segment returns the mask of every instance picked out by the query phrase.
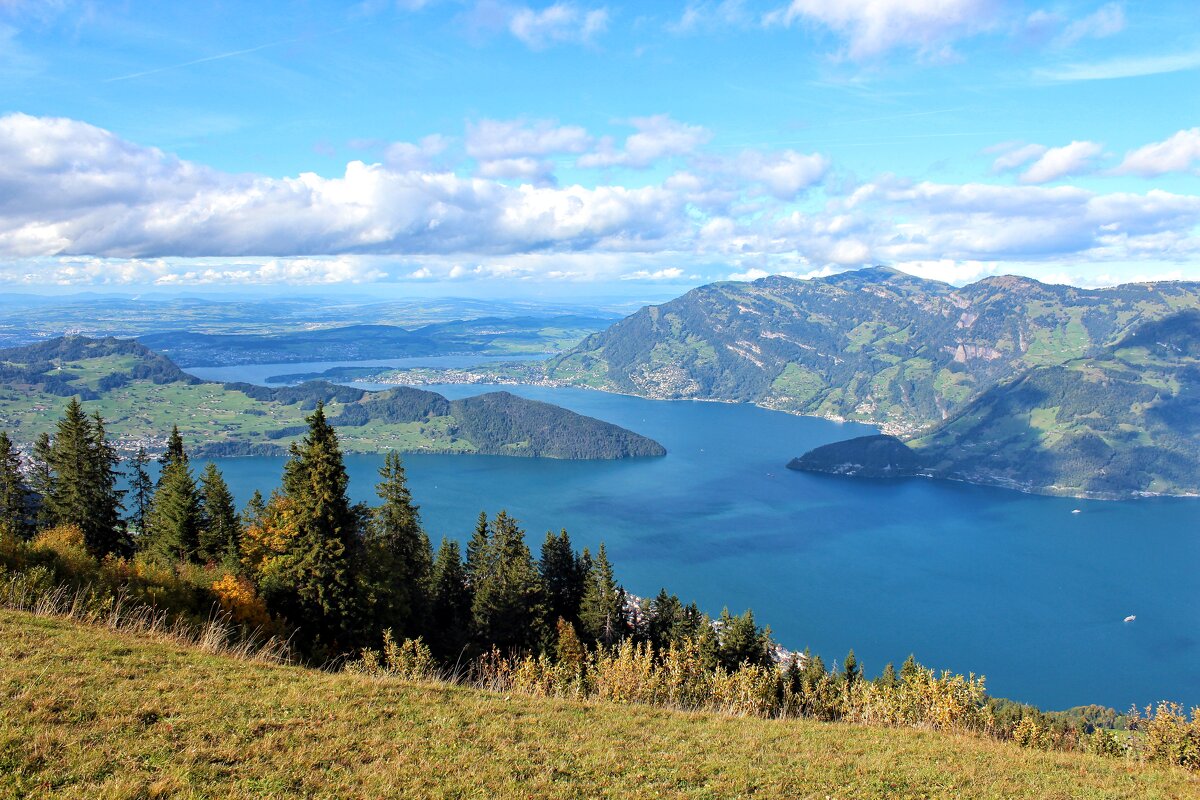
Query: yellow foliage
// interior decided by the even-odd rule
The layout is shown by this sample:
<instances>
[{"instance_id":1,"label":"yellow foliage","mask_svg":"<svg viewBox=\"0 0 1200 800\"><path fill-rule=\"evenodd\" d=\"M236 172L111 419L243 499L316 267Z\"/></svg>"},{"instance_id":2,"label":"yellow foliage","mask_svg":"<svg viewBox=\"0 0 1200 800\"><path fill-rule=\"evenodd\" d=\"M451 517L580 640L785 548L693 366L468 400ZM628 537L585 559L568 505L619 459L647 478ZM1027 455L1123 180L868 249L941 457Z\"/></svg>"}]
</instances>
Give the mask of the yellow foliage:
<instances>
[{"instance_id":1,"label":"yellow foliage","mask_svg":"<svg viewBox=\"0 0 1200 800\"><path fill-rule=\"evenodd\" d=\"M289 498L276 496L269 503L260 521L247 527L241 540L241 559L244 566L256 575L269 573L282 556L286 554L299 532L298 512L293 501Z\"/></svg>"},{"instance_id":2,"label":"yellow foliage","mask_svg":"<svg viewBox=\"0 0 1200 800\"><path fill-rule=\"evenodd\" d=\"M61 555L73 554L80 552L86 553L86 549L83 531L78 525L66 524L42 530L33 539L32 544L35 549L55 551Z\"/></svg>"},{"instance_id":3,"label":"yellow foliage","mask_svg":"<svg viewBox=\"0 0 1200 800\"><path fill-rule=\"evenodd\" d=\"M229 614L233 621L252 629L266 630L271 627L272 621L264 601L257 593L253 584L245 577L227 574L212 583L211 588L222 610Z\"/></svg>"}]
</instances>

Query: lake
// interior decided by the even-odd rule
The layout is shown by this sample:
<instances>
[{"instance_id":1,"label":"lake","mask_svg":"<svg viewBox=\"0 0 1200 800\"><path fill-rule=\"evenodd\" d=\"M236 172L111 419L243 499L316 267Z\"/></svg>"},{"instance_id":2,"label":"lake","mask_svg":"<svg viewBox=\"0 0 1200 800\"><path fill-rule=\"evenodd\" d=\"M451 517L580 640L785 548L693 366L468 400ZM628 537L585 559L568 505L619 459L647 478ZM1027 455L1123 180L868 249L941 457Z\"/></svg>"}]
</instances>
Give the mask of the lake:
<instances>
[{"instance_id":1,"label":"lake","mask_svg":"<svg viewBox=\"0 0 1200 800\"><path fill-rule=\"evenodd\" d=\"M746 405L653 401L586 390L475 386L428 386L453 398L501 388L619 424L661 441L670 454L658 459L586 462L475 456L405 456L411 486L434 544L444 535L465 541L480 510L507 510L521 520L536 554L545 531L566 526L578 548L605 541L621 581L633 594L652 596L662 585L713 614L750 608L787 648L811 650L838 664L851 647L871 675L912 653L927 666L986 674L991 693L1053 709L1094 702L1124 709L1165 699L1200 705L1200 501L1101 502L1031 496L1004 490L914 479L891 482L846 479L786 471L788 459L820 444L872 431L869 427L794 416ZM256 489L268 491L278 484L283 459L244 458L217 460L241 503ZM371 501L381 456L347 457L353 499ZM248 367L204 371L222 379L247 379Z\"/></svg>"}]
</instances>

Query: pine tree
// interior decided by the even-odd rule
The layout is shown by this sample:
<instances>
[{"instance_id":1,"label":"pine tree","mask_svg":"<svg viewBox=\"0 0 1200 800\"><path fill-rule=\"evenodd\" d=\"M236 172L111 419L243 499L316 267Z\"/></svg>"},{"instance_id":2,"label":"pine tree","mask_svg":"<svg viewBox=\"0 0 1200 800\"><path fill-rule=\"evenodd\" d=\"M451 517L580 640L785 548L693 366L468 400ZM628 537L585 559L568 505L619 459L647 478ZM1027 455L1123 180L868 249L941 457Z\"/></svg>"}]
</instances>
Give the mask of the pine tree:
<instances>
[{"instance_id":1,"label":"pine tree","mask_svg":"<svg viewBox=\"0 0 1200 800\"><path fill-rule=\"evenodd\" d=\"M158 558L171 562L186 562L195 559L198 551L201 522L200 496L186 459L176 459L168 463L159 479L159 485L153 499L153 511L148 532L141 543L142 550Z\"/></svg>"},{"instance_id":2,"label":"pine tree","mask_svg":"<svg viewBox=\"0 0 1200 800\"><path fill-rule=\"evenodd\" d=\"M30 491L23 474L20 455L6 432L0 430L0 540L7 539L25 540L33 533L33 525Z\"/></svg>"},{"instance_id":3,"label":"pine tree","mask_svg":"<svg viewBox=\"0 0 1200 800\"><path fill-rule=\"evenodd\" d=\"M899 685L899 679L892 663L888 662L877 682L881 686L888 688L894 688Z\"/></svg>"},{"instance_id":4,"label":"pine tree","mask_svg":"<svg viewBox=\"0 0 1200 800\"><path fill-rule=\"evenodd\" d=\"M913 654L910 654L903 663L900 672L900 677L902 681L907 681L916 676L920 669Z\"/></svg>"},{"instance_id":5,"label":"pine tree","mask_svg":"<svg viewBox=\"0 0 1200 800\"><path fill-rule=\"evenodd\" d=\"M601 543L589 573L580 607L579 617L583 635L589 640L607 646L615 645L625 634L624 593L616 583L611 565L607 558L605 545Z\"/></svg>"},{"instance_id":6,"label":"pine tree","mask_svg":"<svg viewBox=\"0 0 1200 800\"><path fill-rule=\"evenodd\" d=\"M428 611L429 581L433 557L430 542L420 523L419 508L413 502L400 456L393 451L388 453L379 474L382 479L376 488L383 504L372 513L368 561L380 591L380 629L390 628L401 638L418 636L425 629Z\"/></svg>"},{"instance_id":7,"label":"pine tree","mask_svg":"<svg viewBox=\"0 0 1200 800\"><path fill-rule=\"evenodd\" d=\"M255 490L249 501L240 514L240 520L242 528L244 529L261 522L267 510L267 505L260 490Z\"/></svg>"},{"instance_id":8,"label":"pine tree","mask_svg":"<svg viewBox=\"0 0 1200 800\"><path fill-rule=\"evenodd\" d=\"M146 470L150 460L144 447L139 447L138 451L130 461L129 483L132 496L132 516L131 520L134 530L139 537L146 534L151 513L153 494L155 485Z\"/></svg>"},{"instance_id":9,"label":"pine tree","mask_svg":"<svg viewBox=\"0 0 1200 800\"><path fill-rule=\"evenodd\" d=\"M234 499L218 468L210 461L202 474L199 497L200 505L200 522L197 553L201 562L220 562L230 569L236 567L240 546L241 528L234 506Z\"/></svg>"},{"instance_id":10,"label":"pine tree","mask_svg":"<svg viewBox=\"0 0 1200 800\"><path fill-rule=\"evenodd\" d=\"M304 625L298 638L314 652L331 655L339 648L349 645L358 622L356 618L356 558L359 539L358 518L347 497L348 479L336 433L327 421L322 404L318 403L314 413L307 418L309 429L302 441L291 446L291 457L285 466L283 478L283 497L294 504L298 533L280 564L276 601L286 617Z\"/></svg>"},{"instance_id":11,"label":"pine tree","mask_svg":"<svg viewBox=\"0 0 1200 800\"><path fill-rule=\"evenodd\" d=\"M564 528L558 535L548 531L541 549L539 571L545 591L548 619L557 620L561 618L572 624L577 623L587 576L581 569L581 562L572 547L568 533Z\"/></svg>"},{"instance_id":12,"label":"pine tree","mask_svg":"<svg viewBox=\"0 0 1200 800\"><path fill-rule=\"evenodd\" d=\"M472 612L476 642L483 646L494 645L503 649L533 649L545 640L543 594L541 581L524 537L524 531L502 510L491 524L491 540L487 562L474 589Z\"/></svg>"},{"instance_id":13,"label":"pine tree","mask_svg":"<svg viewBox=\"0 0 1200 800\"><path fill-rule=\"evenodd\" d=\"M664 587L649 604L647 634L651 645L658 651L666 650L673 643L681 641L683 637L679 635L684 618L685 609L677 596L669 594Z\"/></svg>"},{"instance_id":14,"label":"pine tree","mask_svg":"<svg viewBox=\"0 0 1200 800\"><path fill-rule=\"evenodd\" d=\"M433 564L430 582L430 608L427 639L434 653L444 659L459 658L470 637L472 596L457 541L443 538Z\"/></svg>"}]
</instances>

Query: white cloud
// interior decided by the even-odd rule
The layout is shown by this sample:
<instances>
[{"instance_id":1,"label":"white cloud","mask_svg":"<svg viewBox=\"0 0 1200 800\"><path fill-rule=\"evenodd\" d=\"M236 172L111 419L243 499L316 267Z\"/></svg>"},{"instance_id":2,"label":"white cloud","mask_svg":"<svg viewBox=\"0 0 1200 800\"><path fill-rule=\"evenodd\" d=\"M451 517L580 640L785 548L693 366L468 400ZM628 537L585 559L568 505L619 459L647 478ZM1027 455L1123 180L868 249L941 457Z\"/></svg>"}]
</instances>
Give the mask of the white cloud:
<instances>
[{"instance_id":1,"label":"white cloud","mask_svg":"<svg viewBox=\"0 0 1200 800\"><path fill-rule=\"evenodd\" d=\"M1020 146L1016 146L1003 152L994 160L992 168L994 172L1005 172L1013 170L1045 154L1048 148L1039 144L1026 144Z\"/></svg>"},{"instance_id":2,"label":"white cloud","mask_svg":"<svg viewBox=\"0 0 1200 800\"><path fill-rule=\"evenodd\" d=\"M1163 74L1200 69L1200 51L1183 53L1138 57L1124 57L1101 62L1081 63L1034 71L1035 76L1044 80L1063 82L1118 79Z\"/></svg>"},{"instance_id":3,"label":"white cloud","mask_svg":"<svg viewBox=\"0 0 1200 800\"><path fill-rule=\"evenodd\" d=\"M1066 146L1048 149L1021 174L1020 181L1027 184L1044 183L1068 176L1094 171L1095 161L1103 152L1102 144L1086 141L1074 141Z\"/></svg>"},{"instance_id":4,"label":"white cloud","mask_svg":"<svg viewBox=\"0 0 1200 800\"><path fill-rule=\"evenodd\" d=\"M764 19L765 24L790 26L798 22L811 22L827 27L847 39L845 55L854 60L874 58L897 48L911 48L928 57L942 57L954 41L980 33L998 25L1003 7L997 0L792 0L788 6L770 13Z\"/></svg>"},{"instance_id":5,"label":"white cloud","mask_svg":"<svg viewBox=\"0 0 1200 800\"><path fill-rule=\"evenodd\" d=\"M839 191L800 193L824 180L830 165L823 156L786 151L749 151L722 157L693 153L707 132L665 119L639 126L639 133L681 128L684 134L628 144L618 153L626 163L651 163L672 153L690 153L687 168L649 185L511 185L459 169L421 169L407 158L440 150L444 140L423 140L391 163L350 162L341 175L277 177L226 174L123 139L79 121L12 115L0 117L0 283L316 283L388 280L691 280L694 275L814 274L877 263L895 264L929 276L962 276L1036 263L1044 274L1108 274L1119 268L1151 274L1200 261L1200 195L1160 191L1099 193L1068 185L915 182L889 175ZM1186 164L1199 131L1185 132L1127 155L1127 169L1148 174ZM1075 143L1011 162L1041 180L1090 168L1095 150ZM528 155L485 160L492 170L534 181L544 158ZM998 151L1003 158L1022 147L1011 143ZM522 149L563 147L538 141Z\"/></svg>"},{"instance_id":6,"label":"white cloud","mask_svg":"<svg viewBox=\"0 0 1200 800\"><path fill-rule=\"evenodd\" d=\"M528 6L515 9L508 21L508 29L518 39L534 50L539 50L555 44L572 43L589 43L608 28L608 12L605 8L585 9L567 1L536 10Z\"/></svg>"},{"instance_id":7,"label":"white cloud","mask_svg":"<svg viewBox=\"0 0 1200 800\"><path fill-rule=\"evenodd\" d=\"M1108 3L1091 14L1068 25L1055 42L1061 46L1069 46L1081 40L1090 38L1095 39L1106 38L1121 32L1126 27L1126 20L1122 6L1117 3Z\"/></svg>"},{"instance_id":8,"label":"white cloud","mask_svg":"<svg viewBox=\"0 0 1200 800\"><path fill-rule=\"evenodd\" d=\"M391 168L403 171L419 171L432 169L435 157L444 152L448 146L449 142L447 138L440 135L425 136L419 143L397 142L387 145L384 151L384 161Z\"/></svg>"},{"instance_id":9,"label":"white cloud","mask_svg":"<svg viewBox=\"0 0 1200 800\"><path fill-rule=\"evenodd\" d=\"M563 153L581 154L591 146L592 138L583 127L570 125L562 126L548 120L529 121L521 120L502 121L487 119L467 124L466 147L468 155L476 159L487 160L526 156L540 156Z\"/></svg>"},{"instance_id":10,"label":"white cloud","mask_svg":"<svg viewBox=\"0 0 1200 800\"><path fill-rule=\"evenodd\" d=\"M712 136L704 127L677 122L665 114L631 119L630 122L638 131L626 138L623 149L616 149L611 139L602 140L596 151L581 156L576 163L582 167L601 167L624 166L636 168L646 168L663 158L682 155L691 155Z\"/></svg>"},{"instance_id":11,"label":"white cloud","mask_svg":"<svg viewBox=\"0 0 1200 800\"><path fill-rule=\"evenodd\" d=\"M687 34L702 30L707 31L745 26L752 21L745 0L721 0L717 2L710 0L697 1L693 0L686 5L683 13L677 21L668 24L667 29L673 33Z\"/></svg>"},{"instance_id":12,"label":"white cloud","mask_svg":"<svg viewBox=\"0 0 1200 800\"><path fill-rule=\"evenodd\" d=\"M1149 177L1174 172L1200 171L1200 127L1179 131L1164 141L1151 143L1126 154L1122 162L1114 171L1118 174L1135 174Z\"/></svg>"}]
</instances>

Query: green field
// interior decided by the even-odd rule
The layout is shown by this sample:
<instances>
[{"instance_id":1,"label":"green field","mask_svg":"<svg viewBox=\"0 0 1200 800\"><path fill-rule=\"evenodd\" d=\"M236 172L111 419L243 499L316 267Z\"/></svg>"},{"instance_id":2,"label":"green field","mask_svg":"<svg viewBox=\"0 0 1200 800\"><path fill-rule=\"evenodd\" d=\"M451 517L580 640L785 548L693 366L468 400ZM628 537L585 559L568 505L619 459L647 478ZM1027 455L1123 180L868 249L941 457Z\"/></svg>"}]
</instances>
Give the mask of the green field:
<instances>
[{"instance_id":1,"label":"green field","mask_svg":"<svg viewBox=\"0 0 1200 800\"><path fill-rule=\"evenodd\" d=\"M800 720L764 720L596 703L542 700L437 684L422 684L242 661L208 654L163 637L117 633L56 618L0 610L0 797L238 797L653 798L1185 798L1200 795L1200 779L1179 769L1151 768L1091 756L1023 750L1011 744L929 731L862 727Z\"/></svg>"}]
</instances>

